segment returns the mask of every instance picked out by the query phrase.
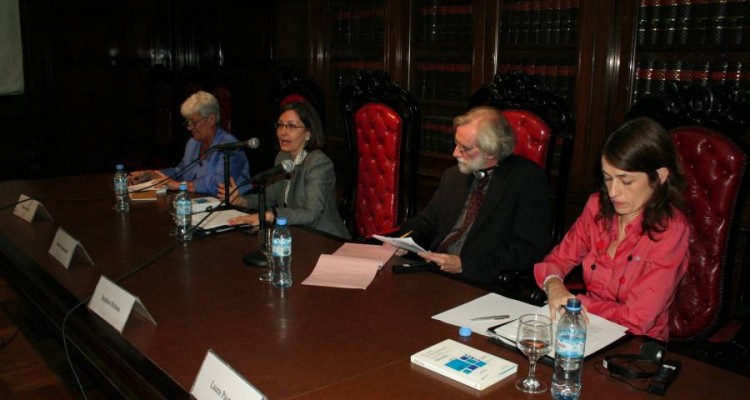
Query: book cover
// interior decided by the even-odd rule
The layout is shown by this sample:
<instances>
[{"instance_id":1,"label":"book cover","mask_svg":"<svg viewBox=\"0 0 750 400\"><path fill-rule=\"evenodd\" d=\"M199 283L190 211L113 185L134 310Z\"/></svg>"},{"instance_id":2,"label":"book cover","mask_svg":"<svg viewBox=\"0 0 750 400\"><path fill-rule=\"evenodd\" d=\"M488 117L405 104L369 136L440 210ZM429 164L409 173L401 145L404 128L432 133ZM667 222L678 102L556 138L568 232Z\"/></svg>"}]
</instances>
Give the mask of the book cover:
<instances>
[{"instance_id":1,"label":"book cover","mask_svg":"<svg viewBox=\"0 0 750 400\"><path fill-rule=\"evenodd\" d=\"M442 342L438 343L411 356L411 361L418 365L479 390L485 389L517 371L518 365L502 358L454 341L455 340L447 339Z\"/></svg>"}]
</instances>

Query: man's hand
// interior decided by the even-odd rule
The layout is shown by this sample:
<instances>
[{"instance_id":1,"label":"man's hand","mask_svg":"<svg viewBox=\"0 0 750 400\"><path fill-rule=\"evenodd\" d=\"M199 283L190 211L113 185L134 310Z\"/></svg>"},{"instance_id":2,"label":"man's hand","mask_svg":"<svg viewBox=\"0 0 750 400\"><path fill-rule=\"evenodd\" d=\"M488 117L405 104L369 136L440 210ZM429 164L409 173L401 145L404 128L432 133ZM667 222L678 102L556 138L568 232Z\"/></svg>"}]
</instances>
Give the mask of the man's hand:
<instances>
[{"instance_id":1,"label":"man's hand","mask_svg":"<svg viewBox=\"0 0 750 400\"><path fill-rule=\"evenodd\" d=\"M462 265L460 257L458 256L445 253L421 252L417 254L426 260L433 262L439 265L441 270L448 273L457 274L462 272Z\"/></svg>"}]
</instances>

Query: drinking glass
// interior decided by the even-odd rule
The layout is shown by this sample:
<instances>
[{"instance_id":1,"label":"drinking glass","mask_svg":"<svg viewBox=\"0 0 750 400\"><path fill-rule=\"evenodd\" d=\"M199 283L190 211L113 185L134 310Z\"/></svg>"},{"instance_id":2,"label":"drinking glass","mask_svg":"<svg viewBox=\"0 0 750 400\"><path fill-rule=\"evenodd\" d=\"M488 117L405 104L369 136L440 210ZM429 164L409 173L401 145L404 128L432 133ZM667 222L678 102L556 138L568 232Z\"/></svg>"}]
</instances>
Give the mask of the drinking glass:
<instances>
[{"instance_id":1,"label":"drinking glass","mask_svg":"<svg viewBox=\"0 0 750 400\"><path fill-rule=\"evenodd\" d=\"M259 276L259 280L264 281L272 281L272 272L273 262L271 245L271 241L272 229L267 228L258 232L259 242L259 251L267 259L268 270Z\"/></svg>"},{"instance_id":2,"label":"drinking glass","mask_svg":"<svg viewBox=\"0 0 750 400\"><path fill-rule=\"evenodd\" d=\"M529 358L529 372L527 377L516 382L516 388L526 393L541 393L547 390L546 385L538 380L535 375L535 368L538 359L544 355L549 353L552 340L552 323L550 318L544 315L532 314L525 314L520 317L518 326L516 342L517 348Z\"/></svg>"}]
</instances>

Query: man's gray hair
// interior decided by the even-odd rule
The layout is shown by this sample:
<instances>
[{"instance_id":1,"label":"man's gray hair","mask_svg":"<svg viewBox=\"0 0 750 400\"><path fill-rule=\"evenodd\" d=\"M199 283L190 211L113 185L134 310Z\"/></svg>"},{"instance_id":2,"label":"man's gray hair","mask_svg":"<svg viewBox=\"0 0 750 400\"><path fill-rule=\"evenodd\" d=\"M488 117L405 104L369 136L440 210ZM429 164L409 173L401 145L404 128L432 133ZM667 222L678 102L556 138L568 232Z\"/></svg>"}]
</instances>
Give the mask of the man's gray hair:
<instances>
[{"instance_id":1,"label":"man's gray hair","mask_svg":"<svg viewBox=\"0 0 750 400\"><path fill-rule=\"evenodd\" d=\"M495 108L487 106L480 106L472 109L465 113L454 118L453 123L454 134L457 127L477 121L477 125L476 146L485 154L489 156L494 155L499 162L511 154L515 147L516 139L508 122L499 110Z\"/></svg>"}]
</instances>

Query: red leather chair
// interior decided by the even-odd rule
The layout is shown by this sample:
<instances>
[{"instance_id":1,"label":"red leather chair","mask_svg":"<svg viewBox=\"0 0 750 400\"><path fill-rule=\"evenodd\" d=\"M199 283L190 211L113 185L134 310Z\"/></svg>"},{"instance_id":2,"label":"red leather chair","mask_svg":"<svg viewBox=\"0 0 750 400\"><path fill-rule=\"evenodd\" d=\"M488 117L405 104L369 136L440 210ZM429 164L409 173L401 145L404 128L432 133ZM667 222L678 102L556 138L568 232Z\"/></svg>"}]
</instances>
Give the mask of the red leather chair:
<instances>
[{"instance_id":1,"label":"red leather chair","mask_svg":"<svg viewBox=\"0 0 750 400\"><path fill-rule=\"evenodd\" d=\"M387 234L398 230L401 223L415 212L420 134L420 113L416 102L412 95L397 84L391 82L387 73L380 70L362 70L354 82L342 88L342 113L349 157L348 179L345 186L344 205L346 218L356 237L365 238L375 234Z\"/></svg>"},{"instance_id":2,"label":"red leather chair","mask_svg":"<svg viewBox=\"0 0 750 400\"><path fill-rule=\"evenodd\" d=\"M507 74L497 74L492 83L485 85L473 94L468 102L470 107L488 105L501 109L512 128L517 140L514 154L523 156L535 162L545 170L550 180L553 221L551 225L550 240L551 245L558 243L564 234L565 226L564 213L568 179L572 153L574 122L570 108L565 100L544 88L538 76L530 76L518 70Z\"/></svg>"},{"instance_id":3,"label":"red leather chair","mask_svg":"<svg viewBox=\"0 0 750 400\"><path fill-rule=\"evenodd\" d=\"M737 94L711 88L670 85L668 91L639 101L630 111L630 116L648 116L660 122L671 133L686 179L685 198L689 208L688 216L693 227L688 271L679 286L671 309L670 337L677 342L697 341L715 332L728 318L728 299L742 210L747 201L748 179L747 171L750 152L745 142L736 135L735 131L750 133L748 120L736 117L750 115L750 104L736 104Z\"/></svg>"}]
</instances>

